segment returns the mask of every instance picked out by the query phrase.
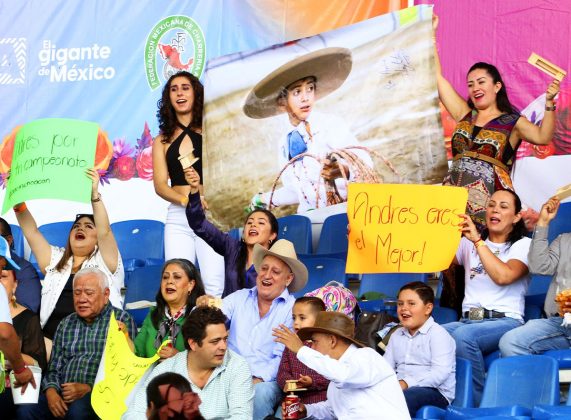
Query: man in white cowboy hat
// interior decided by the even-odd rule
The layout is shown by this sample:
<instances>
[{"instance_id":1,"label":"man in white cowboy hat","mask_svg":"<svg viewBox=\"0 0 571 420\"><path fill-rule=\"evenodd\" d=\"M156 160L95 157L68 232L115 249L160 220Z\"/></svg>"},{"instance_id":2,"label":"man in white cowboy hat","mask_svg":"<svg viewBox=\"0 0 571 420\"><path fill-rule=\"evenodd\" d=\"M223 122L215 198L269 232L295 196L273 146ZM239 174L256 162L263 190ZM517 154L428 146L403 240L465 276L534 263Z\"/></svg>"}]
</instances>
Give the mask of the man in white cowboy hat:
<instances>
[{"instance_id":1,"label":"man in white cowboy hat","mask_svg":"<svg viewBox=\"0 0 571 420\"><path fill-rule=\"evenodd\" d=\"M239 290L225 297L222 302L222 309L230 321L228 345L230 349L244 357L247 361L251 370L255 387L254 408L254 419L262 419L274 413L282 395L281 390L275 381L284 346L273 341L272 329L282 324L292 327L292 309L296 299L289 293L303 289L308 280L308 271L304 264L298 260L293 244L289 240L282 239L275 242L270 249L266 249L256 243L253 254L253 261L257 274L256 287ZM212 297L204 296L197 299L197 305L208 305Z\"/></svg>"},{"instance_id":2,"label":"man in white cowboy hat","mask_svg":"<svg viewBox=\"0 0 571 420\"><path fill-rule=\"evenodd\" d=\"M256 195L252 202L253 207L268 205L277 206L299 203L298 213L346 200L346 184L342 178L341 166L348 179L353 179L356 174L351 172L347 162L340 160L326 160L324 168L314 157L324 160L331 151L358 145L358 141L341 118L313 112L315 102L329 94L341 86L349 75L352 67L351 51L344 48L331 47L318 50L296 58L275 70L262 80L251 90L244 103L243 110L248 117L256 119L266 118L284 113L288 116L287 130L281 138L279 146L279 163L282 168L291 160L297 158L283 173L281 179L283 187L275 190L273 195L269 192ZM372 160L365 150L351 149L350 151L366 165L372 168ZM329 182L327 188L322 179ZM305 153L312 155L303 157Z\"/></svg>"},{"instance_id":3,"label":"man in white cowboy hat","mask_svg":"<svg viewBox=\"0 0 571 420\"><path fill-rule=\"evenodd\" d=\"M318 419L370 419L405 420L410 418L404 396L394 371L384 359L373 349L366 347L354 339L354 322L347 315L337 312L319 312L313 327L303 328L299 330L297 335L284 325L274 330L275 341L284 344L288 349L297 354L297 358L304 364L330 380L327 392L327 400L319 403L305 405L301 404L301 417L308 417ZM305 340L312 340L311 348L303 345ZM282 414L286 408L282 406Z\"/></svg>"},{"instance_id":4,"label":"man in white cowboy hat","mask_svg":"<svg viewBox=\"0 0 571 420\"><path fill-rule=\"evenodd\" d=\"M0 284L0 350L10 362L16 381L15 387L22 387L24 392L29 383L35 388L40 385L35 383L34 377L31 371L25 364L20 349L20 341L16 332L12 324L12 320L9 308L8 299L5 288ZM21 268L12 260L8 243L3 237L0 237L0 271L18 269Z\"/></svg>"}]
</instances>

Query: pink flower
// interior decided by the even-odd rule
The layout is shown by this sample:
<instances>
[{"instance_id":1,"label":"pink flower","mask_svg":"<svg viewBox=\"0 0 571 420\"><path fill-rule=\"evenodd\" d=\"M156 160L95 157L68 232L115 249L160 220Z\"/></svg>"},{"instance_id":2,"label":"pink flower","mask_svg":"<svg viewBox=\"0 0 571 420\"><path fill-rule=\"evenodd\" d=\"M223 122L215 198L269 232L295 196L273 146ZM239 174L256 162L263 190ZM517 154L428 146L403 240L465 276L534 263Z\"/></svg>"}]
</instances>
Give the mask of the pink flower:
<instances>
[{"instance_id":1,"label":"pink flower","mask_svg":"<svg viewBox=\"0 0 571 420\"><path fill-rule=\"evenodd\" d=\"M118 138L113 141L113 158L117 159L124 156L128 156L133 154L135 150L130 144L128 144L125 138Z\"/></svg>"},{"instance_id":2,"label":"pink flower","mask_svg":"<svg viewBox=\"0 0 571 420\"><path fill-rule=\"evenodd\" d=\"M137 171L139 178L146 180L152 180L153 176L152 148L153 147L145 147L139 154L136 159L136 165Z\"/></svg>"},{"instance_id":3,"label":"pink flower","mask_svg":"<svg viewBox=\"0 0 571 420\"><path fill-rule=\"evenodd\" d=\"M125 181L130 179L134 176L135 172L135 162L133 158L129 156L122 156L117 158L114 162L112 172L114 176L118 179Z\"/></svg>"}]
</instances>

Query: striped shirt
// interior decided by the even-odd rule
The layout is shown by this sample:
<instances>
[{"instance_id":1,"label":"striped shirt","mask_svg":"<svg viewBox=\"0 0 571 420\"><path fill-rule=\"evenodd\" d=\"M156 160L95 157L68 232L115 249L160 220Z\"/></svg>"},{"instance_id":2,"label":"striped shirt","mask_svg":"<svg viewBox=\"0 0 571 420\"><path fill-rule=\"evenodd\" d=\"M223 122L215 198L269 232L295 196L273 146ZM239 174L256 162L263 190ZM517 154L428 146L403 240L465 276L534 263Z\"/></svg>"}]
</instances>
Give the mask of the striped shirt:
<instances>
[{"instance_id":1,"label":"striped shirt","mask_svg":"<svg viewBox=\"0 0 571 420\"><path fill-rule=\"evenodd\" d=\"M192 391L198 394L202 402L199 407L201 415L207 420L214 419L251 420L253 416L253 402L254 394L252 378L247 362L244 358L228 349L221 366L216 367L211 374L203 388L196 386L189 377L187 364L188 356L188 351L181 352L157 365L148 376L143 384L139 383L135 389L136 395L131 401L127 411L122 415L122 420L146 420L147 399L146 390L148 383L157 376L166 372L176 372L190 381Z\"/></svg>"},{"instance_id":2,"label":"striped shirt","mask_svg":"<svg viewBox=\"0 0 571 420\"><path fill-rule=\"evenodd\" d=\"M54 338L50 362L42 383L42 392L51 387L61 391L61 384L68 383L79 383L93 385L105 346L110 316L113 311L117 320L126 324L130 337L134 339L134 333L136 329L134 322L128 313L122 310L113 307L108 302L100 314L92 323L88 324L74 312L62 320L57 329Z\"/></svg>"}]
</instances>

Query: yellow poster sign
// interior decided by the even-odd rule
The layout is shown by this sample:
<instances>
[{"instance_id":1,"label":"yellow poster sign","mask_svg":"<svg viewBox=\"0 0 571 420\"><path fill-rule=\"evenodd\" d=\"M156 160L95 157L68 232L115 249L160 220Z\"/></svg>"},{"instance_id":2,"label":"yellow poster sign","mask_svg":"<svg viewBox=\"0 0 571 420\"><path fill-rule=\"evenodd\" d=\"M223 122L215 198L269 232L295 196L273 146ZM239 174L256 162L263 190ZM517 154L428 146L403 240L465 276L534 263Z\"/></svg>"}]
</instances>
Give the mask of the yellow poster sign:
<instances>
[{"instance_id":1,"label":"yellow poster sign","mask_svg":"<svg viewBox=\"0 0 571 420\"><path fill-rule=\"evenodd\" d=\"M468 194L466 188L456 187L402 184L349 184L347 210L350 228L347 264L347 273L388 273L392 272L415 273L428 273L446 269L453 259L461 237L458 225L461 219L458 215L465 213Z\"/></svg>"},{"instance_id":2,"label":"yellow poster sign","mask_svg":"<svg viewBox=\"0 0 571 420\"><path fill-rule=\"evenodd\" d=\"M91 397L91 404L97 415L101 418L107 420L119 420L127 408L125 400L139 380L150 366L159 359L158 355L148 358L137 357L131 350L123 332L119 330L114 314L111 314L104 354L104 376L102 380L95 383Z\"/></svg>"}]
</instances>

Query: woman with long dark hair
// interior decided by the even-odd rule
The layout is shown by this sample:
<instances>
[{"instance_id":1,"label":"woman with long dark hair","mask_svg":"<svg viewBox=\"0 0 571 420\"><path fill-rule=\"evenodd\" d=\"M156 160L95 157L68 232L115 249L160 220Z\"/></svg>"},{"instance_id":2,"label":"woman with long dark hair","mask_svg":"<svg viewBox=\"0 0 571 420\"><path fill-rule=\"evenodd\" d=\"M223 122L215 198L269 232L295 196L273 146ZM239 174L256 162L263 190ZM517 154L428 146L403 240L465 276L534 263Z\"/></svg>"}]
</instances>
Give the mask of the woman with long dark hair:
<instances>
[{"instance_id":1,"label":"woman with long dark hair","mask_svg":"<svg viewBox=\"0 0 571 420\"><path fill-rule=\"evenodd\" d=\"M481 399L485 376L484 356L498 350L498 343L504 333L523 324L525 297L530 281L528 266L528 252L532 240L526 236L527 231L521 215L521 202L518 196L510 190L500 190L493 194L486 208L486 228L481 234L469 216L464 214L460 225L463 235L453 263L461 265L465 268L465 296L462 303L462 317L460 321L442 325L456 341L456 356L471 361L474 381L474 402L477 406Z\"/></svg>"},{"instance_id":2,"label":"woman with long dark hair","mask_svg":"<svg viewBox=\"0 0 571 420\"><path fill-rule=\"evenodd\" d=\"M536 126L519 113L509 101L506 86L497 68L490 64L482 62L475 63L469 70L467 76L468 100L461 97L443 75L437 49L435 55L439 98L457 124L451 139L453 162L444 181L445 185L463 186L469 189L468 211L479 228L484 228L486 203L494 191L504 189L513 190L510 174L518 147L523 139L533 144L541 145L548 144L552 138L555 126L555 106L554 99L559 90L559 82L555 79L546 90L546 99L545 114L540 126ZM435 33L438 26L438 16L433 16L433 29Z\"/></svg>"},{"instance_id":3,"label":"woman with long dark hair","mask_svg":"<svg viewBox=\"0 0 571 420\"><path fill-rule=\"evenodd\" d=\"M60 320L74 312L73 297L73 277L81 268L92 267L98 268L106 274L109 281L110 291L110 302L114 307L121 308L123 304L121 290L124 285L124 270L118 247L111 229L107 212L98 189L99 175L96 170L90 169L85 172L92 181L91 201L94 214L78 214L72 226L65 248L50 245L39 230L32 215L24 203L15 206L14 211L19 224L36 258L39 268L46 275L43 281L40 312L40 320L45 338L52 340Z\"/></svg>"},{"instance_id":4,"label":"woman with long dark hair","mask_svg":"<svg viewBox=\"0 0 571 420\"><path fill-rule=\"evenodd\" d=\"M205 291L199 271L190 261L183 259L172 259L165 262L162 272L161 284L156 296L157 307L151 309L135 339L135 353L141 357L152 357L166 339L171 340L170 344L162 348L159 352L159 356L163 359L171 357L180 351L185 351L185 341L182 335L182 326L187 316L194 308L198 297L204 295Z\"/></svg>"},{"instance_id":5,"label":"woman with long dark hair","mask_svg":"<svg viewBox=\"0 0 571 420\"><path fill-rule=\"evenodd\" d=\"M215 251L224 256L225 280L223 297L228 295L237 290L244 288L251 288L255 286L257 275L253 263L253 248L256 243L268 249L275 240L279 229L277 219L270 211L263 209L257 209L248 214L245 221L241 240L237 240L222 232L207 220L200 202L199 192L200 178L198 172L190 168L185 171L186 179L190 186L189 202L186 212L188 223L195 233L206 241Z\"/></svg>"},{"instance_id":6,"label":"woman with long dark hair","mask_svg":"<svg viewBox=\"0 0 571 420\"><path fill-rule=\"evenodd\" d=\"M218 297L223 291L223 259L216 252L190 229L185 216L185 208L188 202L189 186L184 177L182 159L192 153L198 160L192 165L202 175L202 132L203 86L195 75L182 71L170 77L163 89L161 98L158 102L158 110L157 115L161 132L153 142L153 182L156 193L162 198L170 202L165 227L165 259L184 258L193 262L197 261L202 269L202 275L207 293ZM201 206L208 208L200 185Z\"/></svg>"}]
</instances>

